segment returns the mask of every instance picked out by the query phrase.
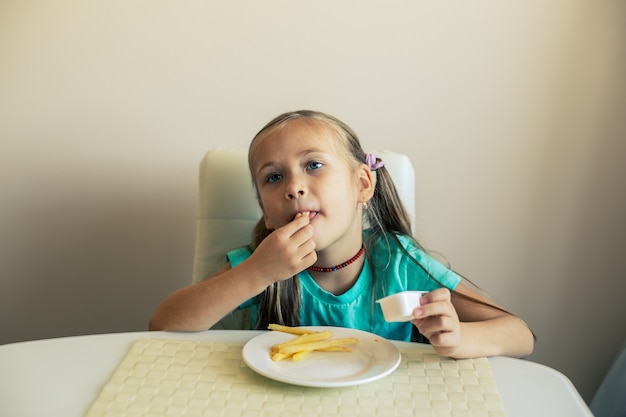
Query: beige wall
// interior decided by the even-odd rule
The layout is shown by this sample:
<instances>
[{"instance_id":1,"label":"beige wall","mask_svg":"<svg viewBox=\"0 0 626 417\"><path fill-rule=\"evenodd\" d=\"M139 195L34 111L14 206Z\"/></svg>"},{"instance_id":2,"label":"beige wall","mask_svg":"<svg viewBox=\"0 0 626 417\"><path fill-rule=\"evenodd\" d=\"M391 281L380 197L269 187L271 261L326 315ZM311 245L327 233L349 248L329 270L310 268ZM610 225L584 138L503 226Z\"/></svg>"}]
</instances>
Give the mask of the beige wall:
<instances>
[{"instance_id":1,"label":"beige wall","mask_svg":"<svg viewBox=\"0 0 626 417\"><path fill-rule=\"evenodd\" d=\"M4 0L0 10L0 343L77 334L145 329L150 312L167 293L190 282L193 252L197 165L208 147L246 146L252 135L276 113L297 108L315 108L335 114L357 129L368 148L384 147L408 154L417 168L417 232L427 246L440 251L460 270L529 322L540 339L531 359L552 366L569 376L588 401L626 334L626 275L621 263L626 245L626 155L625 136L626 11L621 1L578 0L482 1L309 2L121 1L100 2Z\"/></svg>"}]
</instances>

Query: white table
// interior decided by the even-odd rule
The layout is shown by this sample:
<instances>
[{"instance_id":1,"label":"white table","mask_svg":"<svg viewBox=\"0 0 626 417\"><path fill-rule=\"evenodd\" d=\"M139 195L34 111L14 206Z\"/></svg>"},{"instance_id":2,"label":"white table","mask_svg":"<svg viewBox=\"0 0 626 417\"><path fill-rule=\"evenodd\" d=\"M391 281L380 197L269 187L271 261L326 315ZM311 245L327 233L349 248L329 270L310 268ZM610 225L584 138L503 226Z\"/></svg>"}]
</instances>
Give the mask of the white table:
<instances>
[{"instance_id":1,"label":"white table","mask_svg":"<svg viewBox=\"0 0 626 417\"><path fill-rule=\"evenodd\" d=\"M0 346L0 416L23 417L82 417L93 402L134 341L145 338L179 339L224 342L244 342L261 333L256 331L242 331L214 330L200 333L143 332L82 336L17 343ZM489 360L506 414L510 417L544 416L549 417L594 417L570 381L562 374L548 367L528 361L502 357L494 357ZM398 346L404 349L424 349L424 345L397 342Z\"/></svg>"}]
</instances>

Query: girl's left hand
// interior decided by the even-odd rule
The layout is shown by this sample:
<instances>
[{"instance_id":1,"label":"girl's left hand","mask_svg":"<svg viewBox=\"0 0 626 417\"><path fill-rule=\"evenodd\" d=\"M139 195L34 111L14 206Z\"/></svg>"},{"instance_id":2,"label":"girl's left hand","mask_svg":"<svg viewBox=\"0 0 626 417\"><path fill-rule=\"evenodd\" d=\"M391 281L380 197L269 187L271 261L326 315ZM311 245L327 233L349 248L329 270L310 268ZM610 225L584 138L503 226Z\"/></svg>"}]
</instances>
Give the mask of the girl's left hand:
<instances>
[{"instance_id":1,"label":"girl's left hand","mask_svg":"<svg viewBox=\"0 0 626 417\"><path fill-rule=\"evenodd\" d=\"M446 288L441 288L428 293L423 296L420 301L421 305L413 311L413 316L416 318L410 321L418 328L420 333L428 339L433 347L440 355L447 356L454 356L455 351L457 351L461 345L461 327L458 315L451 301L451 296L450 291Z\"/></svg>"}]
</instances>

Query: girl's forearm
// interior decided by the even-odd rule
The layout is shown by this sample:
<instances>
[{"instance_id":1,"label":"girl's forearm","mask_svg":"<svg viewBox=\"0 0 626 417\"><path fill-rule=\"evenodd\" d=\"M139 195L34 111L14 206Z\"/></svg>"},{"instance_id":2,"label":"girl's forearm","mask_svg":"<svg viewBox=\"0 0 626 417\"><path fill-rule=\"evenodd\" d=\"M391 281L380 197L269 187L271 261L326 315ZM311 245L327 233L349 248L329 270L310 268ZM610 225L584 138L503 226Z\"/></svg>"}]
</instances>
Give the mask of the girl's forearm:
<instances>
[{"instance_id":1,"label":"girl's forearm","mask_svg":"<svg viewBox=\"0 0 626 417\"><path fill-rule=\"evenodd\" d=\"M512 315L503 315L488 320L472 322L461 322L461 345L449 355L457 359L490 356L496 356L525 357L532 353L534 346L534 336L524 321Z\"/></svg>"},{"instance_id":2,"label":"girl's forearm","mask_svg":"<svg viewBox=\"0 0 626 417\"><path fill-rule=\"evenodd\" d=\"M228 270L203 281L176 291L164 299L154 312L150 319L149 330L192 331L201 331L209 329L222 318L238 307L242 303L260 293L268 285L246 261L236 268Z\"/></svg>"}]
</instances>

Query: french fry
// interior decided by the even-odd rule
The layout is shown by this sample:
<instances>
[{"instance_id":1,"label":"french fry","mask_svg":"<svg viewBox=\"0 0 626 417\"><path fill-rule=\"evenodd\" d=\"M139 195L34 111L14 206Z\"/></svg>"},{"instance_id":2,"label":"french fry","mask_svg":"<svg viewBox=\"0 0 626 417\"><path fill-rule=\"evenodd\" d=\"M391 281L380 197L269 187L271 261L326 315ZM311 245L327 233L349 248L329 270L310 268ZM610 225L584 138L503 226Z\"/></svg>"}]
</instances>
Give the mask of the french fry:
<instances>
[{"instance_id":1,"label":"french fry","mask_svg":"<svg viewBox=\"0 0 626 417\"><path fill-rule=\"evenodd\" d=\"M326 331L322 332L304 334L293 339L288 341L274 346L279 349L283 346L285 346L297 344L301 344L311 342L319 341L329 339L333 336L333 332Z\"/></svg>"},{"instance_id":2,"label":"french fry","mask_svg":"<svg viewBox=\"0 0 626 417\"><path fill-rule=\"evenodd\" d=\"M312 351L320 349L328 348L334 346L339 346L357 344L359 339L353 338L341 338L339 339L333 339L325 340L314 342L304 343L284 346L278 349L280 353L291 354L298 352L305 351Z\"/></svg>"},{"instance_id":3,"label":"french fry","mask_svg":"<svg viewBox=\"0 0 626 417\"><path fill-rule=\"evenodd\" d=\"M295 355L293 354L287 354L280 352L276 351L271 354L271 357L272 361L276 362L290 358L291 358Z\"/></svg>"},{"instance_id":4,"label":"french fry","mask_svg":"<svg viewBox=\"0 0 626 417\"><path fill-rule=\"evenodd\" d=\"M353 350L352 348L344 346L333 346L326 348L316 349L316 351L321 352L352 352Z\"/></svg>"},{"instance_id":5,"label":"french fry","mask_svg":"<svg viewBox=\"0 0 626 417\"><path fill-rule=\"evenodd\" d=\"M309 355L312 351L301 351L296 353L295 353L291 356L291 360L294 361L299 361L303 359Z\"/></svg>"},{"instance_id":6,"label":"french fry","mask_svg":"<svg viewBox=\"0 0 626 417\"><path fill-rule=\"evenodd\" d=\"M286 342L274 345L270 348L270 356L273 361L279 361L289 359L296 361L302 360L314 351L335 352L351 352L352 348L345 346L359 343L357 338L344 338L332 339L334 332L326 331L316 331L309 329L300 328L274 324L270 324L267 329L278 331L295 335L296 337Z\"/></svg>"},{"instance_id":7,"label":"french fry","mask_svg":"<svg viewBox=\"0 0 626 417\"><path fill-rule=\"evenodd\" d=\"M272 323L273 324L269 324L268 329L270 330L279 331L292 334L299 335L311 334L312 333L316 333L318 332L314 330L295 327L286 326L278 324L274 324Z\"/></svg>"}]
</instances>

